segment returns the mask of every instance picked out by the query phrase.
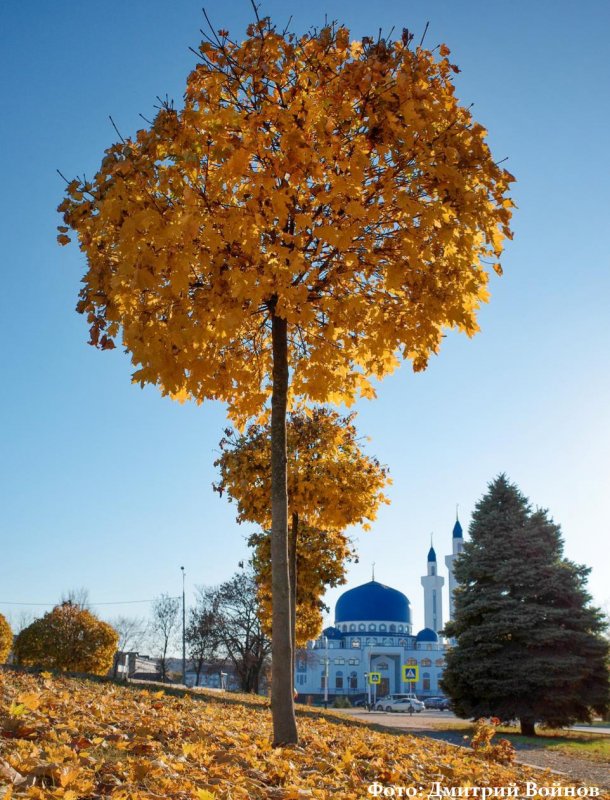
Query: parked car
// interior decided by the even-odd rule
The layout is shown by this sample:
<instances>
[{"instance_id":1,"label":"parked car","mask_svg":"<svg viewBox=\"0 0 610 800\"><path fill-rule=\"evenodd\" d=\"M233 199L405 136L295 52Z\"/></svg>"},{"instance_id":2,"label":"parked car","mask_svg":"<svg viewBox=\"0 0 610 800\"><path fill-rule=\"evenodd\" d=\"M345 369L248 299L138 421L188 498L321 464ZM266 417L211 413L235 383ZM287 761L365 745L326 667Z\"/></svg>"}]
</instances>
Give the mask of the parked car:
<instances>
[{"instance_id":1,"label":"parked car","mask_svg":"<svg viewBox=\"0 0 610 800\"><path fill-rule=\"evenodd\" d=\"M450 710L451 706L450 700L444 697L431 697L425 699L426 709L446 710Z\"/></svg>"},{"instance_id":2,"label":"parked car","mask_svg":"<svg viewBox=\"0 0 610 800\"><path fill-rule=\"evenodd\" d=\"M404 697L399 699L390 698L386 698L378 702L376 707L377 711L414 713L415 712L419 713L425 709L425 704L421 701L414 697Z\"/></svg>"},{"instance_id":3,"label":"parked car","mask_svg":"<svg viewBox=\"0 0 610 800\"><path fill-rule=\"evenodd\" d=\"M377 699L377 702L382 703L386 701L406 699L412 699L418 702L422 702L412 693L394 693L392 694L386 695Z\"/></svg>"}]
</instances>

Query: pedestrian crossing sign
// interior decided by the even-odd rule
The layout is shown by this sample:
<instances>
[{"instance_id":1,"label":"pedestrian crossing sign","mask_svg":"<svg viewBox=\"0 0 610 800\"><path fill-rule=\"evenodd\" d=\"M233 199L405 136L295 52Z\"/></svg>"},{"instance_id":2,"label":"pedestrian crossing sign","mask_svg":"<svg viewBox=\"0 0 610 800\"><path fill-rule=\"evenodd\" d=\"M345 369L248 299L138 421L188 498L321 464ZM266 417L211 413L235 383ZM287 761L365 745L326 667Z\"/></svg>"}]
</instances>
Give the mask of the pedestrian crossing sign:
<instances>
[{"instance_id":1,"label":"pedestrian crossing sign","mask_svg":"<svg viewBox=\"0 0 610 800\"><path fill-rule=\"evenodd\" d=\"M372 672L370 673L369 674L369 684L380 684L381 682L381 673L377 672Z\"/></svg>"},{"instance_id":2,"label":"pedestrian crossing sign","mask_svg":"<svg viewBox=\"0 0 610 800\"><path fill-rule=\"evenodd\" d=\"M417 682L419 679L419 667L415 665L402 665L402 674L403 682Z\"/></svg>"}]
</instances>

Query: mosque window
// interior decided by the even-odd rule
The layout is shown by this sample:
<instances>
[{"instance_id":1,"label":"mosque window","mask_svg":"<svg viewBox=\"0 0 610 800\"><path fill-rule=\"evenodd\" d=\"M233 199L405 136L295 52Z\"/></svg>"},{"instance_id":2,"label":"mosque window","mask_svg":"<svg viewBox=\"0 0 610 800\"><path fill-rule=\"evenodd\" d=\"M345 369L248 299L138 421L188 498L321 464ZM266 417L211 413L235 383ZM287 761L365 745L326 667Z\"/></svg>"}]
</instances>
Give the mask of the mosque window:
<instances>
[{"instance_id":1,"label":"mosque window","mask_svg":"<svg viewBox=\"0 0 610 800\"><path fill-rule=\"evenodd\" d=\"M381 631L386 631L386 625L384 624L380 624L379 629Z\"/></svg>"},{"instance_id":2,"label":"mosque window","mask_svg":"<svg viewBox=\"0 0 610 800\"><path fill-rule=\"evenodd\" d=\"M326 675L324 671L323 671L321 675L321 689L323 689L323 691L326 687Z\"/></svg>"},{"instance_id":3,"label":"mosque window","mask_svg":"<svg viewBox=\"0 0 610 800\"><path fill-rule=\"evenodd\" d=\"M335 658L334 661L335 664L340 665L345 664L345 659L343 658Z\"/></svg>"},{"instance_id":4,"label":"mosque window","mask_svg":"<svg viewBox=\"0 0 610 800\"><path fill-rule=\"evenodd\" d=\"M429 691L431 687L430 680L430 673L423 673L422 678L422 687L423 691Z\"/></svg>"},{"instance_id":5,"label":"mosque window","mask_svg":"<svg viewBox=\"0 0 610 800\"><path fill-rule=\"evenodd\" d=\"M302 674L298 675L297 676L297 684L301 686L305 684L307 680L307 676Z\"/></svg>"},{"instance_id":6,"label":"mosque window","mask_svg":"<svg viewBox=\"0 0 610 800\"><path fill-rule=\"evenodd\" d=\"M388 663L384 662L378 662L375 668L379 671L387 671L388 669Z\"/></svg>"},{"instance_id":7,"label":"mosque window","mask_svg":"<svg viewBox=\"0 0 610 800\"><path fill-rule=\"evenodd\" d=\"M444 659L442 658L440 658L435 660L435 665L438 667L442 667L444 664Z\"/></svg>"},{"instance_id":8,"label":"mosque window","mask_svg":"<svg viewBox=\"0 0 610 800\"><path fill-rule=\"evenodd\" d=\"M358 650L361 646L361 642L360 638L352 638L351 644L352 648L358 648Z\"/></svg>"},{"instance_id":9,"label":"mosque window","mask_svg":"<svg viewBox=\"0 0 610 800\"><path fill-rule=\"evenodd\" d=\"M354 659L349 659L348 663L351 665L359 665L360 661L360 659L356 658L352 658Z\"/></svg>"},{"instance_id":10,"label":"mosque window","mask_svg":"<svg viewBox=\"0 0 610 800\"><path fill-rule=\"evenodd\" d=\"M351 623L349 627L350 632L352 632L356 630L356 628L355 624Z\"/></svg>"},{"instance_id":11,"label":"mosque window","mask_svg":"<svg viewBox=\"0 0 610 800\"><path fill-rule=\"evenodd\" d=\"M343 632L347 632L347 625L343 624L342 626L342 630Z\"/></svg>"},{"instance_id":12,"label":"mosque window","mask_svg":"<svg viewBox=\"0 0 610 800\"><path fill-rule=\"evenodd\" d=\"M396 625L394 624L390 624L389 628L390 632L396 632Z\"/></svg>"},{"instance_id":13,"label":"mosque window","mask_svg":"<svg viewBox=\"0 0 610 800\"><path fill-rule=\"evenodd\" d=\"M431 661L429 658L425 658L421 660L421 666L424 667L430 667L432 662Z\"/></svg>"},{"instance_id":14,"label":"mosque window","mask_svg":"<svg viewBox=\"0 0 610 800\"><path fill-rule=\"evenodd\" d=\"M366 627L364 623L360 623L358 627L358 630L362 631L366 630Z\"/></svg>"},{"instance_id":15,"label":"mosque window","mask_svg":"<svg viewBox=\"0 0 610 800\"><path fill-rule=\"evenodd\" d=\"M358 677L356 672L352 672L350 673L349 684L349 688L352 690L357 690L358 686Z\"/></svg>"},{"instance_id":16,"label":"mosque window","mask_svg":"<svg viewBox=\"0 0 610 800\"><path fill-rule=\"evenodd\" d=\"M409 665L415 665L418 663L416 658L409 658L406 663Z\"/></svg>"},{"instance_id":17,"label":"mosque window","mask_svg":"<svg viewBox=\"0 0 610 800\"><path fill-rule=\"evenodd\" d=\"M376 629L376 628L375 624L369 624L369 631L375 631Z\"/></svg>"},{"instance_id":18,"label":"mosque window","mask_svg":"<svg viewBox=\"0 0 610 800\"><path fill-rule=\"evenodd\" d=\"M343 689L343 672L340 670L336 672L335 681L335 685L336 689Z\"/></svg>"},{"instance_id":19,"label":"mosque window","mask_svg":"<svg viewBox=\"0 0 610 800\"><path fill-rule=\"evenodd\" d=\"M398 628L398 630L401 634L404 630L404 629L403 625L399 625Z\"/></svg>"}]
</instances>

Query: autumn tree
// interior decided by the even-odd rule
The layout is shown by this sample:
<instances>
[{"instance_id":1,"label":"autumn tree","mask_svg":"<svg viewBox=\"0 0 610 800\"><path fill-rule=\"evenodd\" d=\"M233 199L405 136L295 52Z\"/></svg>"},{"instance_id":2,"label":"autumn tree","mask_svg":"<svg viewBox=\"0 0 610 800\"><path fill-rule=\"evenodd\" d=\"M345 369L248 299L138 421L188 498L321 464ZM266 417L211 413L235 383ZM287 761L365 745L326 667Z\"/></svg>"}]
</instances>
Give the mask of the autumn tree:
<instances>
[{"instance_id":1,"label":"autumn tree","mask_svg":"<svg viewBox=\"0 0 610 800\"><path fill-rule=\"evenodd\" d=\"M186 631L186 642L189 657L196 675L196 686L205 666L220 664L218 656L221 638L218 629L218 615L213 597L206 590L198 588L195 606L189 609L189 616Z\"/></svg>"},{"instance_id":2,"label":"autumn tree","mask_svg":"<svg viewBox=\"0 0 610 800\"><path fill-rule=\"evenodd\" d=\"M271 641L265 631L261 619L261 611L256 581L253 573L249 569L239 572L217 587L199 590L207 606L213 612L216 637L216 655L224 655L232 663L242 691L258 693L261 677L268 663L271 647Z\"/></svg>"},{"instance_id":3,"label":"autumn tree","mask_svg":"<svg viewBox=\"0 0 610 800\"><path fill-rule=\"evenodd\" d=\"M231 39L226 31L212 32L199 46L199 62L188 77L182 109L165 102L149 126L109 147L94 179L69 181L58 241L66 243L72 227L88 262L77 310L88 317L92 345L110 350L118 340L132 356L134 382L157 385L163 393L179 399L216 399L227 403L230 417L241 425L271 409L272 468L273 718L275 744L298 741L292 695L285 426L287 406L302 400L351 403L358 395L375 396L371 378L382 378L406 358L422 371L449 328L476 334L478 305L487 300L488 270L496 269L512 211L506 193L512 176L496 163L485 140L487 132L456 99L448 48L414 47L408 30L398 42L379 37L350 42L348 29L333 24L300 36L276 29L268 19L257 19L242 42Z\"/></svg>"},{"instance_id":4,"label":"autumn tree","mask_svg":"<svg viewBox=\"0 0 610 800\"><path fill-rule=\"evenodd\" d=\"M492 716L505 720L519 719L523 735L534 735L537 722L556 728L591 719L592 710L604 715L610 704L610 690L607 664L609 649L604 635L605 623L602 612L593 606L585 585L590 569L564 558L561 531L544 510L532 510L528 500L503 474L494 480L475 508L467 542L454 567L458 586L454 596L454 619L445 626L445 633L456 641L448 653L442 682L458 715L472 718Z\"/></svg>"},{"instance_id":5,"label":"autumn tree","mask_svg":"<svg viewBox=\"0 0 610 800\"><path fill-rule=\"evenodd\" d=\"M388 502L383 492L389 481L386 468L376 459L364 453L354 423L354 414L343 417L323 406L290 413L287 424L287 487L290 524L288 544L293 647L317 636L322 622L322 596L327 586L336 586L344 581L346 562L354 557L353 547L344 532L349 526L360 524L368 530L381 503ZM271 544L269 532L272 524L269 500L271 493L271 434L269 426L252 425L241 436L228 429L220 443L221 455L216 462L220 472L220 480L215 488L237 502L237 521L255 523L263 529L263 533L253 535L249 540L255 551L253 562L259 583L265 623L271 629Z\"/></svg>"},{"instance_id":6,"label":"autumn tree","mask_svg":"<svg viewBox=\"0 0 610 800\"><path fill-rule=\"evenodd\" d=\"M352 542L342 531L326 531L299 524L298 529L298 539L295 547L290 549L292 567L290 571L291 593L291 610L293 618L293 648L296 656L296 647L302 646L319 635L323 619L323 612L328 610L322 600L322 596L328 587L335 587L345 583L347 563L358 560ZM271 534L263 531L250 535L248 542L254 549L252 564L257 577L262 618L265 628L271 635L272 598ZM295 528L292 524L289 535L292 541Z\"/></svg>"},{"instance_id":7,"label":"autumn tree","mask_svg":"<svg viewBox=\"0 0 610 800\"><path fill-rule=\"evenodd\" d=\"M146 635L146 620L138 617L130 617L121 615L112 619L110 623L117 632L119 636L117 648L122 651L137 651L143 646L143 642Z\"/></svg>"},{"instance_id":8,"label":"autumn tree","mask_svg":"<svg viewBox=\"0 0 610 800\"><path fill-rule=\"evenodd\" d=\"M13 634L10 625L4 616L0 613L0 664L5 663L11 650L13 642Z\"/></svg>"},{"instance_id":9,"label":"autumn tree","mask_svg":"<svg viewBox=\"0 0 610 800\"><path fill-rule=\"evenodd\" d=\"M63 671L104 675L111 669L118 641L118 634L109 624L99 619L89 611L69 602L65 602L32 623L18 634L14 642L14 651L17 662L21 664Z\"/></svg>"},{"instance_id":10,"label":"autumn tree","mask_svg":"<svg viewBox=\"0 0 610 800\"><path fill-rule=\"evenodd\" d=\"M168 656L170 649L174 645L179 628L179 621L180 603L179 598L170 596L162 593L153 603L150 630L152 644L158 654L162 681L166 681L168 676Z\"/></svg>"}]
</instances>

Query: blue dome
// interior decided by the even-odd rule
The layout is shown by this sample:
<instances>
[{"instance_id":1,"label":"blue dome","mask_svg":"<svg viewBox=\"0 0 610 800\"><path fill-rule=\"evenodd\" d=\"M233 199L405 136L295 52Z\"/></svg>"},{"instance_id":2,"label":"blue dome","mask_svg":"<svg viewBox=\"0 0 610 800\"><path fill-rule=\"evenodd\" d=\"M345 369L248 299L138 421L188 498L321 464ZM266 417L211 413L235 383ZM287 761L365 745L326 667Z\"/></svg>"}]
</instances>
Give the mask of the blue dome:
<instances>
[{"instance_id":1,"label":"blue dome","mask_svg":"<svg viewBox=\"0 0 610 800\"><path fill-rule=\"evenodd\" d=\"M417 634L416 638L416 642L438 642L438 636L436 632L429 628L424 628Z\"/></svg>"},{"instance_id":2,"label":"blue dome","mask_svg":"<svg viewBox=\"0 0 610 800\"><path fill-rule=\"evenodd\" d=\"M456 520L453 530L453 538L462 538L463 530L462 532L462 527L459 521L460 520Z\"/></svg>"},{"instance_id":3,"label":"blue dome","mask_svg":"<svg viewBox=\"0 0 610 800\"><path fill-rule=\"evenodd\" d=\"M338 628L334 627L328 627L322 631L322 635L326 637L331 640L339 640L343 638L343 634Z\"/></svg>"},{"instance_id":4,"label":"blue dome","mask_svg":"<svg viewBox=\"0 0 610 800\"><path fill-rule=\"evenodd\" d=\"M428 555L427 560L429 562L436 562L437 558L436 559L436 554L434 549L431 545Z\"/></svg>"},{"instance_id":5,"label":"blue dome","mask_svg":"<svg viewBox=\"0 0 610 800\"><path fill-rule=\"evenodd\" d=\"M409 599L402 593L375 581L371 581L367 583L349 590L341 595L336 604L335 611L335 623L350 621L386 621L410 624L411 620Z\"/></svg>"}]
</instances>

